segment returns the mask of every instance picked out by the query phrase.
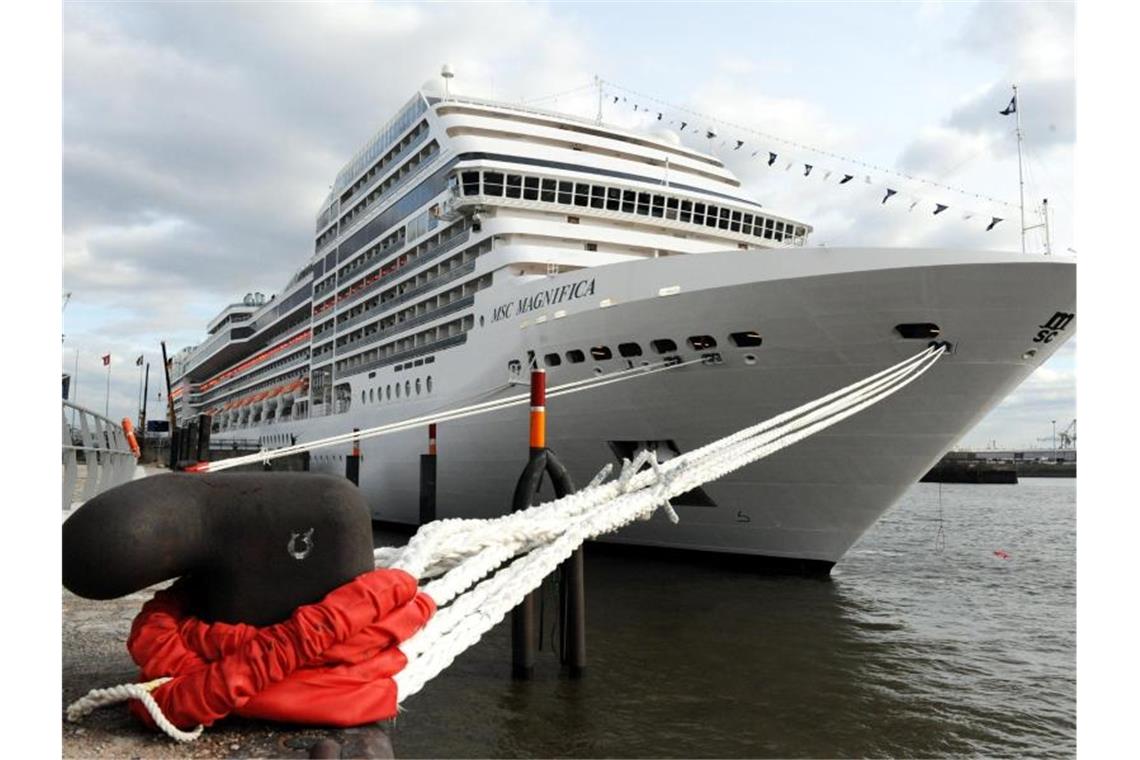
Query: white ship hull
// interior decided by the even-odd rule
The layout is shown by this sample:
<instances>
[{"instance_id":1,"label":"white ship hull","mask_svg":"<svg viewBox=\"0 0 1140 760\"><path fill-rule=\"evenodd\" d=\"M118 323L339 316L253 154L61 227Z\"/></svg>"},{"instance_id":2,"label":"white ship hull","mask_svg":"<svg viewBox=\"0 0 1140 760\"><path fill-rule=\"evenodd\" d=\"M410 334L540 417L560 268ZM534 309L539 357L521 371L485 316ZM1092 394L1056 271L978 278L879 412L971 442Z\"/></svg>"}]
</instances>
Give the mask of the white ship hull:
<instances>
[{"instance_id":1,"label":"white ship hull","mask_svg":"<svg viewBox=\"0 0 1140 760\"><path fill-rule=\"evenodd\" d=\"M941 456L1075 332L1074 319L1047 342L1033 340L1054 314L1075 312L1075 263L1069 257L933 250L799 248L678 256L602 266L531 279L501 277L475 297L476 326L461 346L438 352L433 363L396 373L392 367L345 378L352 384L351 410L342 414L224 430L214 440L259 438L268 445L303 442L524 391L507 384L509 362L557 352L563 363L547 368L549 387L663 358L649 348L653 340L672 339L682 361L716 351L720 363L688 366L551 400L548 410L548 442L580 485L616 458L614 445L670 441L682 452L796 406L913 355L930 340L901 338L894 326L904 323L935 323L955 349L920 380L876 407L703 488L711 505L678 507L679 526L659 518L630 526L613 537L614 541L814 562L828 568ZM527 456L526 406L439 425L438 517L488 517L505 513ZM417 524L419 505L419 456L426 451L426 429L363 441L360 484L376 520ZM348 446L313 451L311 469L343 474ZM760 347L736 347L727 336L754 330L764 338ZM693 350L685 340L698 334L716 337L716 349ZM637 343L645 354L628 360L617 355L621 343ZM589 357L591 346L609 346L615 358L596 362ZM387 396L393 382L413 388L412 395ZM583 364L565 361L572 348L586 352Z\"/></svg>"}]
</instances>

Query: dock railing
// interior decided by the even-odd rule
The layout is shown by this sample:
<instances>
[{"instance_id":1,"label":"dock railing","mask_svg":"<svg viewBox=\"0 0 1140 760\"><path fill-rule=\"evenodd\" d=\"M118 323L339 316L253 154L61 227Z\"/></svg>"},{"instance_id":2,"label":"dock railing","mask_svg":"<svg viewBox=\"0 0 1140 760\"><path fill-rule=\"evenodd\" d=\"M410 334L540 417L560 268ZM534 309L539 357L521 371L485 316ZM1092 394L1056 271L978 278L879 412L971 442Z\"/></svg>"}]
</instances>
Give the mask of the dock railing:
<instances>
[{"instance_id":1,"label":"dock railing","mask_svg":"<svg viewBox=\"0 0 1140 760\"><path fill-rule=\"evenodd\" d=\"M119 424L108 418L67 401L62 401L62 447L63 473L62 506L65 511L70 510L74 504L83 502L108 489L131 480L135 474L136 459Z\"/></svg>"}]
</instances>

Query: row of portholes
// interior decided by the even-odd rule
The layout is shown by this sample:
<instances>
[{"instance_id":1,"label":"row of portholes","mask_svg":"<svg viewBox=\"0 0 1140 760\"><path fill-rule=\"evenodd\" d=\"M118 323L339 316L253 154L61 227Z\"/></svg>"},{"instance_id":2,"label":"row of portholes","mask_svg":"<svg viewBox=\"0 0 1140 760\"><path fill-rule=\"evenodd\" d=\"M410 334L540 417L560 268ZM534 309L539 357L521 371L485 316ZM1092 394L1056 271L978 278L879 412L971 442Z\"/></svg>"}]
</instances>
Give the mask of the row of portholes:
<instances>
[{"instance_id":1,"label":"row of portholes","mask_svg":"<svg viewBox=\"0 0 1140 760\"><path fill-rule=\"evenodd\" d=\"M384 388L378 387L361 390L361 403L376 403L403 397L410 398L414 395L418 396L425 393L429 394L433 392L433 379L430 375L425 378L406 379L402 384L398 381L393 384L388 384Z\"/></svg>"},{"instance_id":2,"label":"row of portholes","mask_svg":"<svg viewBox=\"0 0 1140 760\"><path fill-rule=\"evenodd\" d=\"M759 347L762 343L762 338L756 330L730 333L729 340L735 347ZM698 335L687 338L686 343L692 350L703 351L714 349L719 345L715 337L708 335ZM671 339L657 339L649 342L653 352L660 355L678 352L677 343ZM629 359L642 356L644 352L640 344L635 342L626 342L618 345L618 353L621 357ZM614 358L614 353L608 346L600 345L589 348L589 357L595 361L605 361ZM572 349L565 352L565 360L574 365L586 361L586 353L578 349ZM559 353L549 353L544 356L544 364L548 367L561 366L563 359Z\"/></svg>"}]
</instances>

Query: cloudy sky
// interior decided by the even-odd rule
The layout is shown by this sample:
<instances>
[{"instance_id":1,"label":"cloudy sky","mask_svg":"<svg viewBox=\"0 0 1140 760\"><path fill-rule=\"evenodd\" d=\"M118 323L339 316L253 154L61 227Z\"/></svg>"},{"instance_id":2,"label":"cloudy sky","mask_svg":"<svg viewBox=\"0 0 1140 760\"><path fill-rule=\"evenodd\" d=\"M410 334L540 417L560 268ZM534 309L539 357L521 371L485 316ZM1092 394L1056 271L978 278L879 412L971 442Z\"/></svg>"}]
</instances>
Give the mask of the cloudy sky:
<instances>
[{"instance_id":1,"label":"cloudy sky","mask_svg":"<svg viewBox=\"0 0 1140 760\"><path fill-rule=\"evenodd\" d=\"M275 292L308 255L317 207L342 163L446 60L457 72L454 91L585 113L597 102L588 92L546 98L588 83L595 74L624 87L755 131L739 135L782 156L774 170L745 152L713 145L762 203L814 224L813 243L836 245L956 246L1013 250L1017 247L1017 161L1012 119L997 115L1019 83L1026 136L1027 205L1047 196L1054 210L1053 249L1077 249L1073 231L1073 166L1075 135L1073 5L1062 3L977 3L725 5L549 4L65 4L63 12L63 290L72 294L63 312L62 369L79 374L79 403L103 410L106 375L99 356L112 354L110 416L135 415L138 393L137 355L152 363L152 389L159 379L159 339L173 350L201 341L206 320L248 291ZM963 440L968 445L1028 446L1075 416L1075 340ZM605 112L608 122L655 126L629 108L634 98ZM871 174L875 186L838 186L825 172ZM782 169L788 161L816 165L811 177ZM882 186L899 190L899 203L881 204ZM994 215L1007 219L988 234L983 228ZM951 207L937 218L929 212L936 201Z\"/></svg>"}]
</instances>

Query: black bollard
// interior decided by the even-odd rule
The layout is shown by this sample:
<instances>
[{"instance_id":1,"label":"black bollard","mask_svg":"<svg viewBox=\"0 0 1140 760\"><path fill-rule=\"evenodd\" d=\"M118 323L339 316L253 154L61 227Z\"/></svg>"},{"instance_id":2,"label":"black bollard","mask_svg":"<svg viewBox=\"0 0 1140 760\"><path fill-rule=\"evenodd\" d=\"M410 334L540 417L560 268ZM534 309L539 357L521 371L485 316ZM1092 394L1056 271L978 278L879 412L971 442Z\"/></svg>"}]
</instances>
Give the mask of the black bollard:
<instances>
[{"instance_id":1,"label":"black bollard","mask_svg":"<svg viewBox=\"0 0 1140 760\"><path fill-rule=\"evenodd\" d=\"M436 424L432 422L429 426L429 438L428 453L420 456L420 484L419 521L420 525L434 521L436 517L437 448L436 443Z\"/></svg>"},{"instance_id":2,"label":"black bollard","mask_svg":"<svg viewBox=\"0 0 1140 760\"><path fill-rule=\"evenodd\" d=\"M359 486L361 454L358 440L354 439L352 453L346 457L346 477L355 485ZM358 433L360 428L354 428L353 432Z\"/></svg>"},{"instance_id":3,"label":"black bollard","mask_svg":"<svg viewBox=\"0 0 1140 760\"><path fill-rule=\"evenodd\" d=\"M562 664L567 666L570 676L576 678L584 674L586 661L584 558L584 547L580 547L559 567L561 597L559 606L560 620ZM576 489L568 472L552 451L547 450L546 472L550 475L555 494L559 498L574 493Z\"/></svg>"},{"instance_id":4,"label":"black bollard","mask_svg":"<svg viewBox=\"0 0 1140 760\"><path fill-rule=\"evenodd\" d=\"M198 418L198 437L196 449L196 460L199 462L205 462L210 461L210 454L209 450L212 427L212 421L210 416L202 413Z\"/></svg>"}]
</instances>

